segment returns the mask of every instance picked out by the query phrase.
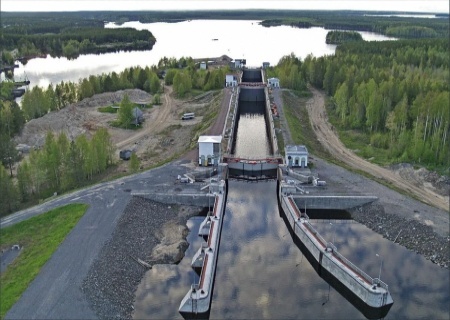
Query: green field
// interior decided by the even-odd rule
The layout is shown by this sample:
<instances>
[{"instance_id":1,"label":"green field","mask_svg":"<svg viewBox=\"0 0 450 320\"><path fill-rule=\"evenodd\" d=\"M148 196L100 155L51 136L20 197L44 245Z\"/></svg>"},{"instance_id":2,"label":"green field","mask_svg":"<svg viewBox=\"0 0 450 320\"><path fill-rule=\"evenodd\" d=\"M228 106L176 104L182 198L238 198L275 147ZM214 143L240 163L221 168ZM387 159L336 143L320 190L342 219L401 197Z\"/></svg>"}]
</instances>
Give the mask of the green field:
<instances>
[{"instance_id":1,"label":"green field","mask_svg":"<svg viewBox=\"0 0 450 320\"><path fill-rule=\"evenodd\" d=\"M70 204L65 206L54 209L48 212L34 217L1 230L0 241L0 245L2 249L10 247L15 244L19 244L22 248L20 254L1 276L0 297L1 297L0 312L0 318L3 319L8 311L16 302L34 279L39 273L41 268L49 259L53 253L64 240L69 233L86 211L88 206L85 204Z\"/></svg>"}]
</instances>

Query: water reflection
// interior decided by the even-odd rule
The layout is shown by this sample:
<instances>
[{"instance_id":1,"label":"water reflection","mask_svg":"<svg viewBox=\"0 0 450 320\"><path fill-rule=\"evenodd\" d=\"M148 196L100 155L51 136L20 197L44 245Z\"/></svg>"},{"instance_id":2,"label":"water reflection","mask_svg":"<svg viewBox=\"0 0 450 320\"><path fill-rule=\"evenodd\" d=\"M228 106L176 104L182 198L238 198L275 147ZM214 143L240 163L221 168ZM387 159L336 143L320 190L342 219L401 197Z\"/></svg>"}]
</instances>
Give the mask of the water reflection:
<instances>
[{"instance_id":1,"label":"water reflection","mask_svg":"<svg viewBox=\"0 0 450 320\"><path fill-rule=\"evenodd\" d=\"M191 267L191 261L193 256L200 246L202 239L197 236L199 226L205 217L195 217L189 220L187 224L190 232L187 238L190 245L186 251L185 256L178 265L157 265L147 272L137 289L134 307L135 311L133 315L134 319L183 319L178 312L179 305L192 283L198 282L198 277Z\"/></svg>"},{"instance_id":2,"label":"water reflection","mask_svg":"<svg viewBox=\"0 0 450 320\"><path fill-rule=\"evenodd\" d=\"M19 62L19 68L14 71L18 78L26 74L31 82L31 86L38 85L44 87L51 83L56 84L62 81L71 81L76 82L81 78L112 72L120 72L129 67L157 65L159 60L164 56L178 58L190 56L196 58L217 57L225 54L233 58L246 58L249 65L261 66L263 61L269 62L273 65L277 64L280 58L293 52L297 57L304 58L309 54L320 56L334 54L336 46L326 44L325 40L328 30L321 28L302 29L285 26L266 28L258 24L259 21L235 20L195 20L190 22L170 23L152 23L144 24L137 22L128 22L119 27L132 27L139 30L146 29L153 33L157 40L152 50L110 53L81 55L76 59L56 58L51 57L32 59L25 66ZM361 32L363 39L369 41L394 39L375 33ZM113 24L106 24L109 28L118 27ZM219 41L211 41L215 37Z\"/></svg>"},{"instance_id":3,"label":"water reflection","mask_svg":"<svg viewBox=\"0 0 450 320\"><path fill-rule=\"evenodd\" d=\"M210 318L215 319L281 319L366 319L363 313L318 275L313 267L293 241L278 210L274 182L250 183L229 181L229 192L220 248ZM371 276L378 276L380 261L375 254L383 256L382 280L387 282L395 302L385 319L448 319L449 283L449 272L428 261L421 256L383 238L366 227L351 220L332 220L332 228L328 219L311 221L314 227L328 240L332 240L334 234L336 246L341 253ZM134 317L138 319L182 319L178 312L180 302L197 276L190 266L191 259L203 240L197 236L198 226L203 218L193 218L188 223L191 232L188 238L190 245L183 260L177 266L158 266L148 272L137 290Z\"/></svg>"}]
</instances>

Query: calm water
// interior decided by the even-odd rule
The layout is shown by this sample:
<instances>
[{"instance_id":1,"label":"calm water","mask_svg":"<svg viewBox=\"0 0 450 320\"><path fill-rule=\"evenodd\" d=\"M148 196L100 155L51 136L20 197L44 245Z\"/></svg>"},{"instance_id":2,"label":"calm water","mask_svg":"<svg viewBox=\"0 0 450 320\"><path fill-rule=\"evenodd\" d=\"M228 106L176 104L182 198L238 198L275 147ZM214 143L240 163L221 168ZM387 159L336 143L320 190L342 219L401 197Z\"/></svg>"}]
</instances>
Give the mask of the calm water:
<instances>
[{"instance_id":1,"label":"calm water","mask_svg":"<svg viewBox=\"0 0 450 320\"><path fill-rule=\"evenodd\" d=\"M276 182L249 183L229 181L229 190L211 309L211 319L365 319L364 315L350 302L318 275L301 251L293 242L285 224L279 213L276 198ZM376 254L383 258L381 277L388 285L395 302L385 319L449 319L449 272L435 265L418 255L385 239L364 226L351 220L341 221L317 220L312 220L313 225L328 241L334 238L339 251L373 277L378 277L381 261ZM188 225L191 231L189 238L191 245L179 266L159 266L148 272L137 290L135 308L135 319L181 319L177 308L193 281L198 282L198 277L190 267L191 260L202 240L197 235L199 223L204 219L199 217L190 220Z\"/></svg>"},{"instance_id":2,"label":"calm water","mask_svg":"<svg viewBox=\"0 0 450 320\"><path fill-rule=\"evenodd\" d=\"M230 181L217 267L210 319L365 319L364 315L345 297L318 274L299 248L293 241L278 208L275 182L250 183ZM383 238L366 227L351 220L311 220L315 228L329 241L334 241L339 251L372 277L378 277L382 260L381 277L389 286L394 303L385 319L449 319L448 302L450 298L449 271L437 266L418 255ZM178 310L179 304L193 282L198 282L198 277L190 267L191 260L203 240L197 236L198 228L203 218L199 217L190 220L188 226L191 231L188 240L191 244L180 264L176 266L158 266L148 272L137 289L134 318L139 319L181 319ZM258 118L248 117L249 122L254 119L255 123L247 123L244 128L240 122L238 130L248 132L257 126ZM236 152L241 153L247 151L237 148Z\"/></svg>"},{"instance_id":3,"label":"calm water","mask_svg":"<svg viewBox=\"0 0 450 320\"><path fill-rule=\"evenodd\" d=\"M152 50L111 53L99 55L81 55L78 59L70 60L63 58L41 58L33 59L24 66L19 63L19 68L15 70L16 80L24 79L26 75L33 85L37 85L45 87L51 83L56 84L62 81L72 81L76 82L81 78L104 73L119 72L126 68L138 65L142 67L156 65L163 56L179 58L190 56L194 58L218 57L225 54L234 59L239 58L245 58L249 66L261 66L263 61L269 62L273 65L277 63L281 57L292 52L299 57L304 58L309 54L320 56L334 54L336 46L325 44L325 38L328 31L322 28L301 29L284 26L265 28L258 24L259 21L199 20L178 23L156 23L144 24L137 22L128 22L121 26L150 30L157 40ZM368 41L374 41L394 39L373 33L361 32L364 39ZM111 28L118 27L113 24L106 24Z\"/></svg>"}]
</instances>

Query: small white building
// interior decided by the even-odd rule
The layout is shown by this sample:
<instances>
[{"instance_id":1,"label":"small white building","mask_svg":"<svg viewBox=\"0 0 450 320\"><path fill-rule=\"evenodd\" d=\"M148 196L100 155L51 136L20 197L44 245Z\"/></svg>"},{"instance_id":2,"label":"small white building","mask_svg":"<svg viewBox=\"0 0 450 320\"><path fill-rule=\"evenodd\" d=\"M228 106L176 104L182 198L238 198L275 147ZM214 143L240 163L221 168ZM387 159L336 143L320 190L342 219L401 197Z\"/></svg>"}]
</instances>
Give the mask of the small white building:
<instances>
[{"instance_id":1,"label":"small white building","mask_svg":"<svg viewBox=\"0 0 450 320\"><path fill-rule=\"evenodd\" d=\"M199 165L201 166L218 165L220 162L221 153L220 152L221 148L222 136L200 136L198 140L199 152Z\"/></svg>"},{"instance_id":2,"label":"small white building","mask_svg":"<svg viewBox=\"0 0 450 320\"><path fill-rule=\"evenodd\" d=\"M287 145L285 148L285 163L290 167L297 167L306 168L308 165L308 151L305 145Z\"/></svg>"},{"instance_id":3,"label":"small white building","mask_svg":"<svg viewBox=\"0 0 450 320\"><path fill-rule=\"evenodd\" d=\"M207 62L202 61L200 64L200 69L202 70L206 70L207 68Z\"/></svg>"},{"instance_id":4,"label":"small white building","mask_svg":"<svg viewBox=\"0 0 450 320\"><path fill-rule=\"evenodd\" d=\"M237 86L238 82L237 80L237 76L236 76L232 74L228 74L226 75L225 86L228 87L233 87Z\"/></svg>"},{"instance_id":5,"label":"small white building","mask_svg":"<svg viewBox=\"0 0 450 320\"><path fill-rule=\"evenodd\" d=\"M280 87L279 80L278 78L269 78L268 81L268 86L274 88L278 88Z\"/></svg>"}]
</instances>

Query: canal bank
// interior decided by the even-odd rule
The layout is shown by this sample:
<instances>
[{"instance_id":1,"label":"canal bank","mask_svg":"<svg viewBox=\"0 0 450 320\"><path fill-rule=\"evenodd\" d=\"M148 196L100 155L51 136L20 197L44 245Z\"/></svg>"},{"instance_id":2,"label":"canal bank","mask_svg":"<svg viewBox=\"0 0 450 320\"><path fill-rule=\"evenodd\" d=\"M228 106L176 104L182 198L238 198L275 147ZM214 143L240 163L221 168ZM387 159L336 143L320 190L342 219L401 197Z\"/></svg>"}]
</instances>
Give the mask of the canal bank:
<instances>
[{"instance_id":1,"label":"canal bank","mask_svg":"<svg viewBox=\"0 0 450 320\"><path fill-rule=\"evenodd\" d=\"M270 182L257 184L240 183L232 187L236 189L229 203L233 218L225 226L227 245L220 249L225 260L229 258L229 263L218 267L223 271L230 269L228 276L218 276L217 299L213 301L213 317L218 318L230 317L267 318L281 317L298 318L300 314L306 318L361 318L359 312L332 292L323 280L314 278L315 271L304 263L298 249L290 246L292 240L286 241L285 225L277 225L271 215L277 210L262 197L258 198L245 192L251 187L258 195L270 195L267 200L273 201L272 190L277 189ZM335 229L339 249L349 253L349 258L372 275L378 274L378 262L376 257L372 257L366 252L380 252L384 258L385 268L390 271L385 277L393 292L396 303L386 318L445 318L448 314L448 274L411 251L406 250L357 224ZM158 313L144 304L154 307L164 301L164 308L175 310L172 316L159 316L177 318L177 309L182 298L195 276L175 266L157 266L158 274L152 274L162 281L149 281L145 276L134 306L136 318L158 317ZM423 213L434 209L339 167L316 160L317 168L321 173L330 172L329 183L335 177L335 183L343 188L364 190L368 188L378 195L383 206L389 209L390 215L411 213L411 207ZM140 186L162 180L176 188L174 172L179 172L178 163L147 172L144 176L136 177ZM68 294L56 300L69 301L74 306L71 310L76 314L77 298ZM120 187L125 193L140 188L126 184ZM195 233L200 223L196 224L195 219L187 223ZM290 257L286 263L273 253L279 253ZM421 231L407 231L415 236L421 236ZM101 211L112 210L104 202ZM151 233L157 232L159 225L146 232ZM444 240L443 245L436 248L448 248L448 243ZM175 301L157 300L168 296ZM244 254L236 254L237 249L241 247ZM244 275L233 272L246 269ZM51 301L52 297L45 295L45 301ZM284 246L274 246L274 242L280 242ZM355 242L363 243L364 247L356 246ZM182 292L180 298L175 294L177 290ZM182 260L192 261L192 255ZM67 246L63 245L60 250L67 251ZM55 306L54 314L60 314ZM91 250L89 245L82 250ZM423 244L415 240L416 246ZM132 301L121 301L126 305ZM148 305L149 296L153 303ZM97 206L93 203L93 213ZM291 294L300 292L302 296ZM68 270L64 267L55 270ZM392 274L400 276L393 279ZM145 282L153 285L146 287ZM249 225L248 221L257 222ZM276 232L271 231L275 225ZM403 230L399 237L405 234ZM249 262L253 268L248 268Z\"/></svg>"}]
</instances>

